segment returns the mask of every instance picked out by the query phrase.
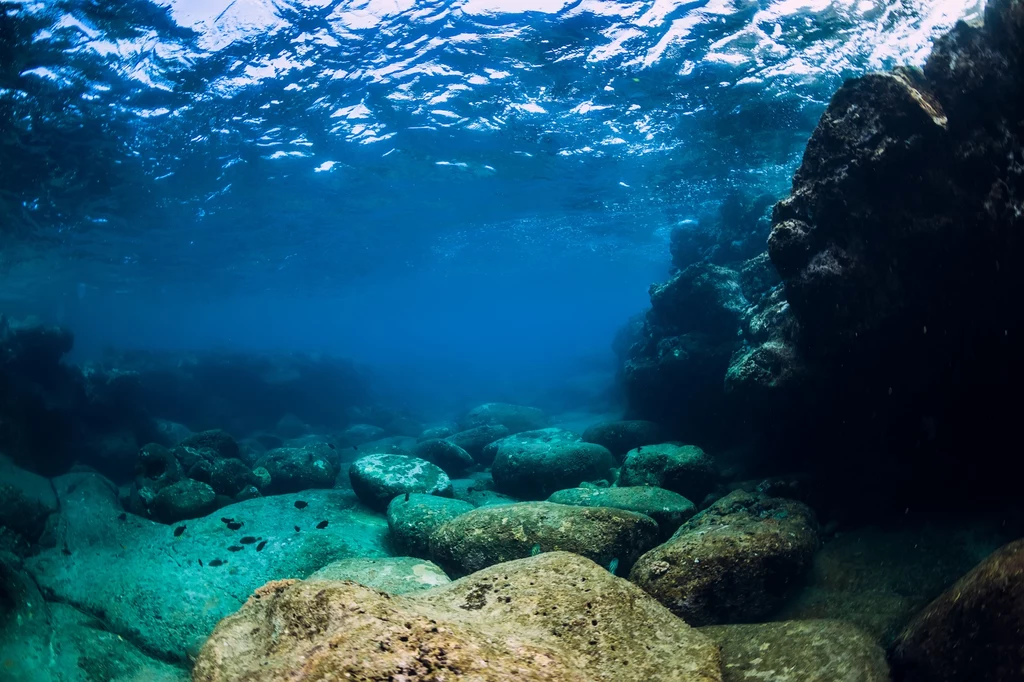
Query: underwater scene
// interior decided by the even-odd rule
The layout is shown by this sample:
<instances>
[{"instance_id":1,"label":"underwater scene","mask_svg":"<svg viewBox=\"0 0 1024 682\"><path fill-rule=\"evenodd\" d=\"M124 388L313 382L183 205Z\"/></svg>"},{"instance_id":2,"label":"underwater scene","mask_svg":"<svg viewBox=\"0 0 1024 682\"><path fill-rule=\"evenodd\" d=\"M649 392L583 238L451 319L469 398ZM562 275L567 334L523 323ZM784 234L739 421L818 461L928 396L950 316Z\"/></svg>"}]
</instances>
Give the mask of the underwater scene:
<instances>
[{"instance_id":1,"label":"underwater scene","mask_svg":"<svg viewBox=\"0 0 1024 682\"><path fill-rule=\"evenodd\" d=\"M3 0L0 4L0 682L1024 682L1024 0Z\"/></svg>"}]
</instances>

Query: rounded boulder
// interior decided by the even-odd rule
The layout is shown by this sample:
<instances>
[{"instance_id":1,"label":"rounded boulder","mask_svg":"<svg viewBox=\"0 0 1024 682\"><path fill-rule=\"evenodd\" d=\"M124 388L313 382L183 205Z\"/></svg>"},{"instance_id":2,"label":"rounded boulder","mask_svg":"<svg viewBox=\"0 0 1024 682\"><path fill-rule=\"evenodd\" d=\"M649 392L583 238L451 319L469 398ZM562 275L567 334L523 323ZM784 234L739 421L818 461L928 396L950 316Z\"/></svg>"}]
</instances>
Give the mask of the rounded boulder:
<instances>
[{"instance_id":1,"label":"rounded boulder","mask_svg":"<svg viewBox=\"0 0 1024 682\"><path fill-rule=\"evenodd\" d=\"M702 500L715 486L718 476L713 459L703 450L697 446L665 443L638 447L627 453L620 472L619 486L655 486L676 492L692 500Z\"/></svg>"},{"instance_id":2,"label":"rounded boulder","mask_svg":"<svg viewBox=\"0 0 1024 682\"><path fill-rule=\"evenodd\" d=\"M577 434L557 428L549 428L509 436L487 446L484 450L493 452L492 475L498 491L525 500L544 500L555 491L576 486L583 482L611 479L611 470L615 463L614 458L607 449L599 445L582 442Z\"/></svg>"},{"instance_id":3,"label":"rounded boulder","mask_svg":"<svg viewBox=\"0 0 1024 682\"><path fill-rule=\"evenodd\" d=\"M474 505L464 501L434 495L418 494L400 495L392 500L387 509L387 518L392 541L398 550L410 556L424 558L429 556L429 539L432 532L442 524L474 509Z\"/></svg>"},{"instance_id":4,"label":"rounded boulder","mask_svg":"<svg viewBox=\"0 0 1024 682\"><path fill-rule=\"evenodd\" d=\"M428 461L404 455L377 454L363 457L352 463L349 470L349 476L353 490L361 501L368 506L379 511L384 512L395 497L407 493L419 493L448 497L452 497L452 487L451 480L443 470Z\"/></svg>"},{"instance_id":5,"label":"rounded boulder","mask_svg":"<svg viewBox=\"0 0 1024 682\"><path fill-rule=\"evenodd\" d=\"M632 487L586 488L573 488L555 492L548 498L549 502L561 504L592 507L608 507L628 510L649 516L658 523L661 537L667 539L686 521L692 517L697 511L693 502L678 494L661 488L649 486L634 486Z\"/></svg>"}]
</instances>

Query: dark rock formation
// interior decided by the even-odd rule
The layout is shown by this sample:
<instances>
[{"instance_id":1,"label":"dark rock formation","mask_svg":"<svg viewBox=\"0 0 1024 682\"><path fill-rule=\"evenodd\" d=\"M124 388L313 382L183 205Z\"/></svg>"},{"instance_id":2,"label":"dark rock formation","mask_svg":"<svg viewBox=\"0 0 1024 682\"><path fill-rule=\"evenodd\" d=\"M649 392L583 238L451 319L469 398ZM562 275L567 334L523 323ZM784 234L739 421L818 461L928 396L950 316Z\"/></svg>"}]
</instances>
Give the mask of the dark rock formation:
<instances>
[{"instance_id":1,"label":"dark rock formation","mask_svg":"<svg viewBox=\"0 0 1024 682\"><path fill-rule=\"evenodd\" d=\"M440 439L433 439L420 442L413 448L413 455L431 462L438 466L451 476L459 476L474 466L475 462L473 457L463 448L448 440Z\"/></svg>"},{"instance_id":2,"label":"dark rock formation","mask_svg":"<svg viewBox=\"0 0 1024 682\"><path fill-rule=\"evenodd\" d=\"M583 442L577 434L562 429L548 428L535 431L529 431L506 437L484 448L485 453L493 452L492 476L498 491L522 499L544 499L557 490L576 486L583 482L608 480L615 462L611 452L599 445Z\"/></svg>"},{"instance_id":3,"label":"dark rock formation","mask_svg":"<svg viewBox=\"0 0 1024 682\"><path fill-rule=\"evenodd\" d=\"M300 448L280 448L269 452L256 463L256 468L263 468L270 474L270 482L267 490L272 494L296 492L313 488L334 488L336 472L331 460L334 451L326 444L320 443Z\"/></svg>"},{"instance_id":4,"label":"dark rock formation","mask_svg":"<svg viewBox=\"0 0 1024 682\"><path fill-rule=\"evenodd\" d=\"M718 475L713 459L697 446L668 443L643 446L630 451L627 455L620 471L619 484L623 486L655 486L675 492L692 500L700 501L711 491L718 479Z\"/></svg>"},{"instance_id":5,"label":"dark rock formation","mask_svg":"<svg viewBox=\"0 0 1024 682\"><path fill-rule=\"evenodd\" d=\"M449 441L463 448L479 463L484 466L490 466L493 460L493 453L485 453L486 446L510 435L509 429L501 424L496 425L483 425L455 433L447 437Z\"/></svg>"},{"instance_id":6,"label":"dark rock formation","mask_svg":"<svg viewBox=\"0 0 1024 682\"><path fill-rule=\"evenodd\" d=\"M641 446L662 442L662 429L657 423L641 420L621 420L602 422L591 425L582 433L582 440L604 446L617 458L621 461L628 451Z\"/></svg>"}]
</instances>

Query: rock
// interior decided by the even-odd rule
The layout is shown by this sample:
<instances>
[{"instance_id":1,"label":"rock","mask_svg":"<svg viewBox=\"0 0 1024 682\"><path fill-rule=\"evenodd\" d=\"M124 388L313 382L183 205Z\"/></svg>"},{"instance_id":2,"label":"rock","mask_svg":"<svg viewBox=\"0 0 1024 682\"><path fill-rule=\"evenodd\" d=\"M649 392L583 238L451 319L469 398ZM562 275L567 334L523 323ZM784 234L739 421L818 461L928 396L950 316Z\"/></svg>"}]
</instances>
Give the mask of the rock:
<instances>
[{"instance_id":1,"label":"rock","mask_svg":"<svg viewBox=\"0 0 1024 682\"><path fill-rule=\"evenodd\" d=\"M57 497L48 479L15 466L8 458L0 456L0 526L4 526L20 535L28 542L36 542L42 533L49 515L57 510Z\"/></svg>"},{"instance_id":2,"label":"rock","mask_svg":"<svg viewBox=\"0 0 1024 682\"><path fill-rule=\"evenodd\" d=\"M334 487L336 473L331 461L334 452L325 442L302 448L281 448L268 452L256 463L256 467L265 469L270 474L270 484L263 490L267 494L278 494L301 491L314 488L330 488Z\"/></svg>"},{"instance_id":3,"label":"rock","mask_svg":"<svg viewBox=\"0 0 1024 682\"><path fill-rule=\"evenodd\" d=\"M543 499L557 490L577 486L582 482L609 479L615 462L611 453L605 448L595 444L582 442L577 434L557 428L549 428L536 431L529 431L506 437L486 447L485 451L493 452L492 475L497 488L500 492L522 499Z\"/></svg>"},{"instance_id":4,"label":"rock","mask_svg":"<svg viewBox=\"0 0 1024 682\"><path fill-rule=\"evenodd\" d=\"M260 487L261 479L255 475L252 469L239 459L223 459L213 462L208 481L217 494L233 497L247 489Z\"/></svg>"},{"instance_id":5,"label":"rock","mask_svg":"<svg viewBox=\"0 0 1024 682\"><path fill-rule=\"evenodd\" d=\"M174 452L156 443L151 443L142 447L139 451L135 463L136 477L135 484L141 488L149 488L155 492L182 479L185 476L180 463Z\"/></svg>"},{"instance_id":6,"label":"rock","mask_svg":"<svg viewBox=\"0 0 1024 682\"><path fill-rule=\"evenodd\" d=\"M451 476L458 476L475 465L474 460L466 450L451 442L441 439L436 439L419 442L413 451L413 456L434 463Z\"/></svg>"},{"instance_id":7,"label":"rock","mask_svg":"<svg viewBox=\"0 0 1024 682\"><path fill-rule=\"evenodd\" d=\"M348 427L344 432L344 438L349 444L357 446L384 438L387 435L384 429L370 424L355 424Z\"/></svg>"},{"instance_id":8,"label":"rock","mask_svg":"<svg viewBox=\"0 0 1024 682\"><path fill-rule=\"evenodd\" d=\"M395 497L387 507L387 518L392 540L398 551L415 557L426 558L430 556L429 539L432 532L443 523L474 509L473 505L459 500L417 493Z\"/></svg>"},{"instance_id":9,"label":"rock","mask_svg":"<svg viewBox=\"0 0 1024 682\"><path fill-rule=\"evenodd\" d=\"M391 454L411 456L415 449L417 442L415 438L400 436L392 436L365 443L359 446L357 452L362 455L375 454Z\"/></svg>"},{"instance_id":10,"label":"rock","mask_svg":"<svg viewBox=\"0 0 1024 682\"><path fill-rule=\"evenodd\" d=\"M632 512L600 507L584 507L554 504L547 502L528 502L504 506L481 507L460 515L438 527L430 537L430 557L451 575L462 576L501 562L523 558L543 552L569 551L591 559L614 573L626 575L636 558L656 544L658 536L657 524L651 518Z\"/></svg>"},{"instance_id":11,"label":"rock","mask_svg":"<svg viewBox=\"0 0 1024 682\"><path fill-rule=\"evenodd\" d=\"M26 568L47 599L62 602L101 619L110 631L163 660L183 662L195 653L220 618L238 609L248 594L267 581L285 578L304 578L330 562L346 558L387 556L388 531L385 520L360 508L351 494L333 490L309 490L300 494L263 497L229 505L206 517L184 521L185 530L175 537L175 526L165 526L131 514L122 519L116 489L96 474L73 474L53 479L62 507L54 528L56 546L26 560ZM239 540L248 535L268 542L260 552L257 544L240 545ZM242 525L235 531L227 526L224 517ZM302 510L294 506L297 499L308 503ZM227 551L228 546L243 546L240 552ZM323 529L315 527L322 521L329 522Z\"/></svg>"},{"instance_id":12,"label":"rock","mask_svg":"<svg viewBox=\"0 0 1024 682\"><path fill-rule=\"evenodd\" d=\"M278 421L274 429L275 433L286 439L293 439L308 434L311 430L310 426L293 414L288 413L281 417Z\"/></svg>"},{"instance_id":13,"label":"rock","mask_svg":"<svg viewBox=\"0 0 1024 682\"><path fill-rule=\"evenodd\" d=\"M486 479L477 478L457 479L452 479L453 497L471 504L476 507L515 503L521 500L505 495L494 490L493 479L488 475Z\"/></svg>"},{"instance_id":14,"label":"rock","mask_svg":"<svg viewBox=\"0 0 1024 682\"><path fill-rule=\"evenodd\" d=\"M719 650L710 640L683 624L636 588L583 558L568 553L553 553L502 565L445 586L405 595L388 597L352 583L283 581L264 586L240 611L221 622L199 656L193 673L194 682L277 681L303 670L323 679L398 680L435 680L550 682L585 682L610 678L622 682L721 682Z\"/></svg>"},{"instance_id":15,"label":"rock","mask_svg":"<svg viewBox=\"0 0 1024 682\"><path fill-rule=\"evenodd\" d=\"M432 562L412 557L389 557L376 559L364 558L344 559L331 563L309 576L308 581L336 581L345 580L355 582L361 585L393 594L403 594L432 588L450 583L448 576Z\"/></svg>"},{"instance_id":16,"label":"rock","mask_svg":"<svg viewBox=\"0 0 1024 682\"><path fill-rule=\"evenodd\" d=\"M661 443L662 428L653 422L641 420L625 420L601 422L592 425L584 431L582 437L583 441L597 444L605 447L620 460L631 450L641 446Z\"/></svg>"},{"instance_id":17,"label":"rock","mask_svg":"<svg viewBox=\"0 0 1024 682\"><path fill-rule=\"evenodd\" d=\"M910 622L898 638L892 650L891 663L900 682L963 682L979 680L1006 682L1019 680L1024 669L1024 580L1024 540L1017 540L997 550L930 604Z\"/></svg>"},{"instance_id":18,"label":"rock","mask_svg":"<svg viewBox=\"0 0 1024 682\"><path fill-rule=\"evenodd\" d=\"M386 424L385 431L395 435L415 438L422 432L423 428L422 424L408 416L398 415L389 420Z\"/></svg>"},{"instance_id":19,"label":"rock","mask_svg":"<svg viewBox=\"0 0 1024 682\"><path fill-rule=\"evenodd\" d=\"M189 479L185 479L160 489L153 501L152 508L152 513L155 519L165 524L170 524L186 519L191 519L204 516L215 510L218 506L216 493L212 487L206 483Z\"/></svg>"},{"instance_id":20,"label":"rock","mask_svg":"<svg viewBox=\"0 0 1024 682\"><path fill-rule=\"evenodd\" d=\"M670 540L640 557L629 576L631 580L692 625L705 625L729 622L747 622L766 616L779 607L789 591L799 584L810 564L819 542L813 512L800 503L737 491L725 497L684 524Z\"/></svg>"},{"instance_id":21,"label":"rock","mask_svg":"<svg viewBox=\"0 0 1024 682\"><path fill-rule=\"evenodd\" d=\"M183 440L180 445L185 448L208 453L220 458L240 458L240 451L237 442L227 433L218 429L199 432Z\"/></svg>"},{"instance_id":22,"label":"rock","mask_svg":"<svg viewBox=\"0 0 1024 682\"><path fill-rule=\"evenodd\" d=\"M420 433L417 439L420 443L427 440L441 439L446 438L458 432L458 425L454 422L449 422L443 424L427 428Z\"/></svg>"},{"instance_id":23,"label":"rock","mask_svg":"<svg viewBox=\"0 0 1024 682\"><path fill-rule=\"evenodd\" d=\"M162 439L161 443L169 447L173 447L178 445L193 435L192 431L184 425L176 422L164 419L154 419L155 426Z\"/></svg>"},{"instance_id":24,"label":"rock","mask_svg":"<svg viewBox=\"0 0 1024 682\"><path fill-rule=\"evenodd\" d=\"M548 498L549 502L560 504L594 507L608 507L628 510L649 516L658 523L660 536L665 539L669 538L681 524L691 518L697 511L693 502L678 494L661 488L650 486L627 487L595 488L573 488L555 492Z\"/></svg>"},{"instance_id":25,"label":"rock","mask_svg":"<svg viewBox=\"0 0 1024 682\"><path fill-rule=\"evenodd\" d=\"M394 497L408 493L422 493L447 497L452 497L451 481L448 476L438 467L422 459L400 455L369 455L356 460L349 469L349 476L353 490L362 502L373 509L383 512Z\"/></svg>"},{"instance_id":26,"label":"rock","mask_svg":"<svg viewBox=\"0 0 1024 682\"><path fill-rule=\"evenodd\" d=\"M548 425L548 418L542 411L536 408L505 403L487 403L472 409L458 421L465 431L466 430L485 425L502 425L509 429L510 434L542 429Z\"/></svg>"},{"instance_id":27,"label":"rock","mask_svg":"<svg viewBox=\"0 0 1024 682\"><path fill-rule=\"evenodd\" d=\"M766 294L781 281L779 276L766 251L746 261L741 265L739 272L739 281L743 295L750 301L756 301Z\"/></svg>"},{"instance_id":28,"label":"rock","mask_svg":"<svg viewBox=\"0 0 1024 682\"><path fill-rule=\"evenodd\" d=\"M697 446L671 443L640 447L628 453L621 468L619 482L620 486L636 486L645 485L661 487L678 493L692 500L701 500L716 484L718 476L713 459Z\"/></svg>"},{"instance_id":29,"label":"rock","mask_svg":"<svg viewBox=\"0 0 1024 682\"><path fill-rule=\"evenodd\" d=\"M463 448L482 466L490 466L493 460L493 453L489 452L485 455L486 446L511 434L508 428L502 425L486 424L453 434L447 437L449 441Z\"/></svg>"},{"instance_id":30,"label":"rock","mask_svg":"<svg viewBox=\"0 0 1024 682\"><path fill-rule=\"evenodd\" d=\"M890 675L884 652L872 639L853 625L835 620L808 620L759 624L710 626L698 629L721 646L723 661L723 682L794 682L890 682Z\"/></svg>"}]
</instances>

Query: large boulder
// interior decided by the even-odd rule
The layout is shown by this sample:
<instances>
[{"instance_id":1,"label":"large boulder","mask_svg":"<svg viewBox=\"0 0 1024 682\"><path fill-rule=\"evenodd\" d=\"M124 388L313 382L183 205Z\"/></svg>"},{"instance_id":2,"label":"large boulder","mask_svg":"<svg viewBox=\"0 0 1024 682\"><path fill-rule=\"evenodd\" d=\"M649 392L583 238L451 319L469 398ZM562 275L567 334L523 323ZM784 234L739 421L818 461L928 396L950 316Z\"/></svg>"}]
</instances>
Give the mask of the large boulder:
<instances>
[{"instance_id":1,"label":"large boulder","mask_svg":"<svg viewBox=\"0 0 1024 682\"><path fill-rule=\"evenodd\" d=\"M657 543L658 529L656 522L644 515L622 510L600 507L583 507L542 502L529 502L510 505L481 507L460 515L438 527L430 537L430 557L452 575L464 575L498 563L526 557L543 552L568 551L582 555L621 575L626 575L638 556Z\"/></svg>"},{"instance_id":2,"label":"large boulder","mask_svg":"<svg viewBox=\"0 0 1024 682\"><path fill-rule=\"evenodd\" d=\"M475 461L472 456L463 448L447 440L441 439L435 439L418 442L413 451L414 456L434 463L451 476L459 476L475 465Z\"/></svg>"},{"instance_id":3,"label":"large boulder","mask_svg":"<svg viewBox=\"0 0 1024 682\"><path fill-rule=\"evenodd\" d=\"M690 499L700 501L716 485L718 474L713 459L703 450L697 446L672 443L641 446L627 453L620 472L619 484L623 486L655 486L676 492Z\"/></svg>"},{"instance_id":4,"label":"large boulder","mask_svg":"<svg viewBox=\"0 0 1024 682\"><path fill-rule=\"evenodd\" d=\"M508 428L500 424L486 424L452 434L446 439L465 450L480 464L484 466L490 466L493 460L493 452L486 451L486 446L512 434Z\"/></svg>"},{"instance_id":5,"label":"large boulder","mask_svg":"<svg viewBox=\"0 0 1024 682\"><path fill-rule=\"evenodd\" d=\"M765 623L710 626L698 629L721 646L723 661L723 682L846 682L891 682L884 650L870 637L851 624L834 620L809 620Z\"/></svg>"},{"instance_id":6,"label":"large boulder","mask_svg":"<svg viewBox=\"0 0 1024 682\"><path fill-rule=\"evenodd\" d=\"M163 488L157 493L152 506L152 513L154 518L164 524L170 524L185 519L197 518L213 511L219 506L216 493L212 487L206 483L187 478Z\"/></svg>"},{"instance_id":7,"label":"large boulder","mask_svg":"<svg viewBox=\"0 0 1024 682\"><path fill-rule=\"evenodd\" d=\"M448 576L437 566L429 561L411 557L361 558L336 560L310 575L308 581L352 581L371 588L392 594L403 594L432 588L450 583Z\"/></svg>"},{"instance_id":8,"label":"large boulder","mask_svg":"<svg viewBox=\"0 0 1024 682\"><path fill-rule=\"evenodd\" d=\"M343 434L343 440L348 445L360 446L366 443L379 440L383 438L387 435L386 431L381 427L368 424L353 424L346 429Z\"/></svg>"},{"instance_id":9,"label":"large boulder","mask_svg":"<svg viewBox=\"0 0 1024 682\"><path fill-rule=\"evenodd\" d=\"M426 428L418 435L417 440L421 442L426 440L441 439L446 438L458 432L459 430L458 424L454 422L447 422Z\"/></svg>"},{"instance_id":10,"label":"large boulder","mask_svg":"<svg viewBox=\"0 0 1024 682\"><path fill-rule=\"evenodd\" d=\"M1024 541L1018 540L1003 547L987 558L918 614L898 637L891 656L893 668L901 682L963 682L979 680L1006 682L1020 680L1024 664Z\"/></svg>"},{"instance_id":11,"label":"large boulder","mask_svg":"<svg viewBox=\"0 0 1024 682\"><path fill-rule=\"evenodd\" d=\"M190 519L176 526L165 526L121 511L116 488L97 474L70 474L53 479L61 511L52 525L55 546L26 560L26 568L47 599L64 603L102 620L107 629L161 659L183 662L195 654L218 620L239 608L246 596L265 582L283 578L304 578L332 561L347 558L388 556L388 532L385 520L362 509L350 493L332 490L308 490L299 495L268 496L229 505L206 517Z\"/></svg>"},{"instance_id":12,"label":"large boulder","mask_svg":"<svg viewBox=\"0 0 1024 682\"><path fill-rule=\"evenodd\" d=\"M608 507L628 510L649 516L657 522L661 537L667 539L686 521L696 514L696 507L691 501L681 495L665 489L651 486L634 486L628 487L593 488L573 488L555 492L547 500L552 503L592 507Z\"/></svg>"},{"instance_id":13,"label":"large boulder","mask_svg":"<svg viewBox=\"0 0 1024 682\"><path fill-rule=\"evenodd\" d=\"M464 430L486 425L501 425L505 427L513 434L526 431L541 429L547 426L549 421L548 417L538 408L512 404L495 402L483 404L472 409L458 421Z\"/></svg>"},{"instance_id":14,"label":"large boulder","mask_svg":"<svg viewBox=\"0 0 1024 682\"><path fill-rule=\"evenodd\" d=\"M421 493L446 497L452 497L451 480L444 471L435 465L422 459L400 455L385 455L377 454L362 457L351 464L349 471L349 476L354 492L364 504L378 511L385 511L389 503L398 495Z\"/></svg>"},{"instance_id":15,"label":"large boulder","mask_svg":"<svg viewBox=\"0 0 1024 682\"><path fill-rule=\"evenodd\" d=\"M815 516L804 504L736 490L683 525L670 540L640 557L630 574L630 579L693 626L732 622L749 622L769 615L804 577L819 543Z\"/></svg>"},{"instance_id":16,"label":"large boulder","mask_svg":"<svg viewBox=\"0 0 1024 682\"><path fill-rule=\"evenodd\" d=\"M58 505L56 496L48 479L15 466L8 458L0 456L0 526L4 526L20 535L28 542L36 542L42 533L49 515L57 510Z\"/></svg>"},{"instance_id":17,"label":"large boulder","mask_svg":"<svg viewBox=\"0 0 1024 682\"><path fill-rule=\"evenodd\" d=\"M505 564L441 587L400 596L387 596L352 583L313 581L280 581L263 586L237 613L222 621L198 658L193 672L194 682L274 682L301 674L309 679L410 680L462 680L466 682L589 682L606 679L624 682L721 682L721 664L716 644L685 625L636 588L582 557L564 553L553 553Z\"/></svg>"},{"instance_id":18,"label":"large boulder","mask_svg":"<svg viewBox=\"0 0 1024 682\"><path fill-rule=\"evenodd\" d=\"M659 443L663 440L662 436L663 430L659 425L651 421L639 420L620 420L601 422L591 425L582 434L583 441L602 445L620 460L631 450L641 446Z\"/></svg>"},{"instance_id":19,"label":"large boulder","mask_svg":"<svg viewBox=\"0 0 1024 682\"><path fill-rule=\"evenodd\" d=\"M611 453L603 446L583 442L577 434L562 429L548 428L536 431L529 431L506 437L487 446L484 451L493 452L492 475L498 491L522 499L544 499L557 490L576 486L583 482L609 479L615 462Z\"/></svg>"},{"instance_id":20,"label":"large boulder","mask_svg":"<svg viewBox=\"0 0 1024 682\"><path fill-rule=\"evenodd\" d=\"M387 518L392 540L398 551L416 557L426 558L430 556L429 547L429 539L434 530L447 521L475 509L474 505L460 500L418 493L395 497L387 507Z\"/></svg>"},{"instance_id":21,"label":"large boulder","mask_svg":"<svg viewBox=\"0 0 1024 682\"><path fill-rule=\"evenodd\" d=\"M452 479L453 495L455 499L467 502L475 507L514 503L520 500L496 491L492 477L488 476L484 478Z\"/></svg>"},{"instance_id":22,"label":"large boulder","mask_svg":"<svg viewBox=\"0 0 1024 682\"><path fill-rule=\"evenodd\" d=\"M256 468L264 468L270 474L270 483L265 492L273 494L291 493L314 488L334 488L336 473L332 463L334 452L325 442L299 448L281 448L270 451L257 461Z\"/></svg>"},{"instance_id":23,"label":"large boulder","mask_svg":"<svg viewBox=\"0 0 1024 682\"><path fill-rule=\"evenodd\" d=\"M215 429L194 434L181 441L180 447L208 453L218 458L240 458L240 450L238 444L231 435L220 429Z\"/></svg>"}]
</instances>

